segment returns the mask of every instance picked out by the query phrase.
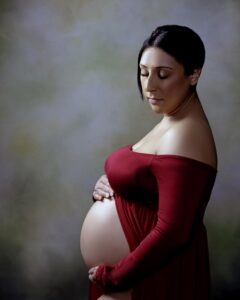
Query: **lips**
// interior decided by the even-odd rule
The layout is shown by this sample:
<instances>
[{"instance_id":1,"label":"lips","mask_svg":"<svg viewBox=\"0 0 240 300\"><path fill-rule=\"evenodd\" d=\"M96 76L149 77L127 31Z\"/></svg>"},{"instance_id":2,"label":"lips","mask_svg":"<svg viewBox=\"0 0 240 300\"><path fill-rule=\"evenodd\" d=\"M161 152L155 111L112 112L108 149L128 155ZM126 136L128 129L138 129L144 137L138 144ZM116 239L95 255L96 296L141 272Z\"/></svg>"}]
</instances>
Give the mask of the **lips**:
<instances>
[{"instance_id":1,"label":"lips","mask_svg":"<svg viewBox=\"0 0 240 300\"><path fill-rule=\"evenodd\" d=\"M151 97L152 98L148 98L149 103L153 104L151 105L156 105L162 103L163 101L163 100L161 97L160 99Z\"/></svg>"}]
</instances>

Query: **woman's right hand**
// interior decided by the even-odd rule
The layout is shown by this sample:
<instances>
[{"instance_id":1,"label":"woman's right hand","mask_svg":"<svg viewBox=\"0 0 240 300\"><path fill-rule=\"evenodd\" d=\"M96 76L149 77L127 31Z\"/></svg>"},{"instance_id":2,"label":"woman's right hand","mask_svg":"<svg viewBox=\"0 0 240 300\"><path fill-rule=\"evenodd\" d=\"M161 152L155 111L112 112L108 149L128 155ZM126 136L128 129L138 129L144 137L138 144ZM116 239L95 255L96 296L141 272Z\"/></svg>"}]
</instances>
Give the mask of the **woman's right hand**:
<instances>
[{"instance_id":1,"label":"woman's right hand","mask_svg":"<svg viewBox=\"0 0 240 300\"><path fill-rule=\"evenodd\" d=\"M95 185L93 193L93 200L96 201L100 201L106 198L113 200L114 198L114 192L111 187L108 180L107 176L104 173L98 180Z\"/></svg>"}]
</instances>

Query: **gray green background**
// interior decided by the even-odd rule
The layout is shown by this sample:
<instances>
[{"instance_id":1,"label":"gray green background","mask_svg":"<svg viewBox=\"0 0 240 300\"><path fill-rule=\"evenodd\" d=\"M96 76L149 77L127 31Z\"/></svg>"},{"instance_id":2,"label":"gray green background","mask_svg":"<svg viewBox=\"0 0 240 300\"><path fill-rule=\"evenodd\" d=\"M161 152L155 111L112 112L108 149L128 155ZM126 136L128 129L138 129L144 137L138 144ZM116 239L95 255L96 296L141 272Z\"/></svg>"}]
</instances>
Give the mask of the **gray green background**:
<instances>
[{"instance_id":1,"label":"gray green background","mask_svg":"<svg viewBox=\"0 0 240 300\"><path fill-rule=\"evenodd\" d=\"M0 299L41 300L86 299L87 287L87 270L82 260L79 248L79 234L84 217L91 204L91 193L96 180L103 172L104 161L108 154L119 147L136 142L160 120L160 116L153 114L147 105L141 102L136 83L137 54L143 41L157 25L176 23L189 26L198 32L205 44L207 52L206 62L198 88L199 94L210 121L216 141L219 157L219 172L205 219L208 230L211 266L213 281L213 299L239 299L240 265L240 228L239 175L240 79L240 5L240 1L140 0L88 0L24 0L0 0L0 225Z\"/></svg>"}]
</instances>

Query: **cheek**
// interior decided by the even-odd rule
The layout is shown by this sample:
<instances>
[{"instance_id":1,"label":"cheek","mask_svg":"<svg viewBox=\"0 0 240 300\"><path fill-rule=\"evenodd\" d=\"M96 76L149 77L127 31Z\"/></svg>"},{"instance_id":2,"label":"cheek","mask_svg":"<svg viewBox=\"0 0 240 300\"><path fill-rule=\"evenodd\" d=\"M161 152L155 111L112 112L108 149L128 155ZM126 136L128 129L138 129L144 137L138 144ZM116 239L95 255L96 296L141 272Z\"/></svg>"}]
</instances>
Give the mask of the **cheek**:
<instances>
[{"instance_id":1,"label":"cheek","mask_svg":"<svg viewBox=\"0 0 240 300\"><path fill-rule=\"evenodd\" d=\"M187 83L185 79L179 78L175 78L170 81L164 83L163 88L164 92L172 95L176 94L180 94L185 93L187 88L188 88L189 84Z\"/></svg>"}]
</instances>

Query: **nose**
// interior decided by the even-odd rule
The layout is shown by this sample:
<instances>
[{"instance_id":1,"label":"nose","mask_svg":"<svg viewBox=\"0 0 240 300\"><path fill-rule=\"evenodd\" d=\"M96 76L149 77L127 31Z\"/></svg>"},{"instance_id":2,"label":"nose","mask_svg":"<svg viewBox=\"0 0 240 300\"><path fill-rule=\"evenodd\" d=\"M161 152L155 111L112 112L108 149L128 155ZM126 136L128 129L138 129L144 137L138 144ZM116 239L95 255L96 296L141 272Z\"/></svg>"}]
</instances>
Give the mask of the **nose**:
<instances>
[{"instance_id":1,"label":"nose","mask_svg":"<svg viewBox=\"0 0 240 300\"><path fill-rule=\"evenodd\" d=\"M155 75L151 74L151 76L150 74L146 81L146 90L149 92L154 91L156 90L158 86L157 83L157 79Z\"/></svg>"}]
</instances>

